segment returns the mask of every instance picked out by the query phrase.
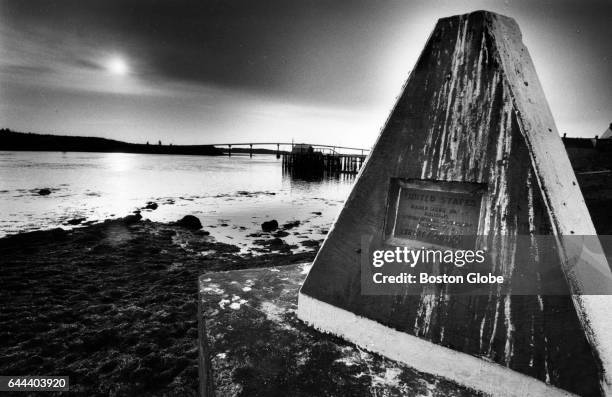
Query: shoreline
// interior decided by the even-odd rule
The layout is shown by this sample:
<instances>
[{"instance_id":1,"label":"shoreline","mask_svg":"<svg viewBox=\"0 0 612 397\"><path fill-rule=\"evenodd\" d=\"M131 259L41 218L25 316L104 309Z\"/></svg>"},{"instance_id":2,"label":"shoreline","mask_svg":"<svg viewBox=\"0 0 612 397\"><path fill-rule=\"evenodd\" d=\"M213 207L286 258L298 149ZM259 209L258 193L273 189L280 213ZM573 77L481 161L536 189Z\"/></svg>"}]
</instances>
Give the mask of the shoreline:
<instances>
[{"instance_id":1,"label":"shoreline","mask_svg":"<svg viewBox=\"0 0 612 397\"><path fill-rule=\"evenodd\" d=\"M141 202L129 216L92 222L86 219L67 227L17 233L0 238L0 294L3 304L0 313L0 371L7 374L24 375L61 375L70 377L71 392L91 396L116 395L197 395L198 376L197 322L198 276L212 272L292 265L311 262L331 225L310 205L296 212L295 202L286 203L293 211L274 214L276 224L264 232L262 223L273 222L269 212L257 211L257 203L245 204L257 199L275 197L276 191L240 191L208 197L242 208L240 216L229 217L213 208L201 220L202 226L141 219L170 206L191 214L191 210L179 204L190 202L196 197L158 197L149 202ZM612 234L610 218L610 175L577 175L598 233ZM339 204L329 198L311 198L325 210Z\"/></svg>"},{"instance_id":2,"label":"shoreline","mask_svg":"<svg viewBox=\"0 0 612 397\"><path fill-rule=\"evenodd\" d=\"M121 153L151 154L187 155L210 156L218 156L223 155L222 150L210 145L183 145L163 144L160 140L158 144L140 143L134 143L99 137L92 137L73 135L64 135L29 133L13 131L4 127L0 131L0 151L45 151L78 152Z\"/></svg>"},{"instance_id":3,"label":"shoreline","mask_svg":"<svg viewBox=\"0 0 612 397\"><path fill-rule=\"evenodd\" d=\"M219 242L239 246L242 254L258 254L270 252L266 238L277 237L288 243L276 242L277 248L287 249L286 245L290 245L292 252L299 252L316 245L324 239L333 221L333 209L342 204L339 200L313 197L300 201L281 190L265 190L255 191L238 190L230 193L219 193L207 195L157 196L143 197L139 203L133 202L123 208L123 214L137 214L156 223L170 223L188 212L198 217L206 231ZM29 222L18 225L9 221L1 222L0 239L33 232L43 232L58 228L67 231L99 224L107 221L123 219L115 214L120 212L108 209L100 202L92 204L89 209L77 208L69 211L61 210L48 213L45 218L39 214L21 214L22 217L31 217ZM60 199L67 196L65 186L21 189L16 197L28 197L32 202ZM276 219L280 222L278 229L267 232L262 232L261 223ZM95 193L87 191L86 196L101 197L101 193ZM39 219L41 223L33 225Z\"/></svg>"},{"instance_id":4,"label":"shoreline","mask_svg":"<svg viewBox=\"0 0 612 397\"><path fill-rule=\"evenodd\" d=\"M140 219L139 214L125 217L67 230L59 229L21 233L0 238L0 253L3 275L0 288L0 295L4 306L0 315L0 372L10 374L33 374L66 375L70 377L71 391L91 395L156 393L161 394L197 395L197 280L199 275L210 272L261 267L281 266L312 261L319 246L314 243L303 252L294 252L292 247L270 233L262 233L261 255L241 255L239 246L218 242L203 229L193 229L174 223L163 223Z\"/></svg>"}]
</instances>

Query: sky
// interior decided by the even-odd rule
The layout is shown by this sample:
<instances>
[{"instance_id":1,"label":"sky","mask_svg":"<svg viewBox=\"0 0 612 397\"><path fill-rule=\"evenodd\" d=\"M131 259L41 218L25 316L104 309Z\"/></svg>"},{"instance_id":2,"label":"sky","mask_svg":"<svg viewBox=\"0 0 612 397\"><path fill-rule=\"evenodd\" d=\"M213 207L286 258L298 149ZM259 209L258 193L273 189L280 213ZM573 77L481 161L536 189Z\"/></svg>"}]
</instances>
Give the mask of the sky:
<instances>
[{"instance_id":1,"label":"sky","mask_svg":"<svg viewBox=\"0 0 612 397\"><path fill-rule=\"evenodd\" d=\"M559 130L569 136L591 137L603 133L612 121L612 21L612 0L420 0L416 1L314 0L0 0L0 127L18 131L104 137L133 142L147 141L180 144L197 144L239 142L304 142L369 148L375 140L438 18L484 9L516 18L532 57Z\"/></svg>"}]
</instances>

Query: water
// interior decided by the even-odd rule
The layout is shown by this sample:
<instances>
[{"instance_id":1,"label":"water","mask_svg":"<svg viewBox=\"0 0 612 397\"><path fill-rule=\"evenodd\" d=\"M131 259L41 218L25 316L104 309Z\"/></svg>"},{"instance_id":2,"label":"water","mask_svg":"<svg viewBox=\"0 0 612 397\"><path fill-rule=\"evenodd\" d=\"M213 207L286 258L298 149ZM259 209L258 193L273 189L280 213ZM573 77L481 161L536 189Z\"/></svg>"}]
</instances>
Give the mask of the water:
<instances>
[{"instance_id":1,"label":"water","mask_svg":"<svg viewBox=\"0 0 612 397\"><path fill-rule=\"evenodd\" d=\"M353 178L344 177L313 182L300 181L283 174L281 161L270 155L220 157L106 153L18 152L0 151L0 236L27 231L47 229L57 227L70 228L66 221L77 218L84 218L89 222L125 216L153 201L159 205L157 210L141 212L144 218L163 222L174 221L189 213L198 216L204 226L217 240L242 245L249 242L247 235L260 230L263 220L276 219L280 223L296 220L302 221L301 230L316 239L323 236L335 218L352 185ZM50 188L51 194L44 196L37 194L41 188Z\"/></svg>"}]
</instances>

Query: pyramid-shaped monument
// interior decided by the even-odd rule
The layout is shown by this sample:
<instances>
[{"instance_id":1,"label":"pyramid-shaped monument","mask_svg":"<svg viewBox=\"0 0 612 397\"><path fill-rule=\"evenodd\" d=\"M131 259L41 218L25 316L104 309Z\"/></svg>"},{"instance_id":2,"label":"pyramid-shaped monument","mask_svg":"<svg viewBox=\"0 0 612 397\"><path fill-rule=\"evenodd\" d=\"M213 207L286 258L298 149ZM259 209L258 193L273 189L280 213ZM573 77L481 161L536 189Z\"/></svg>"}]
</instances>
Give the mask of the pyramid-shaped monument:
<instances>
[{"instance_id":1,"label":"pyramid-shaped monument","mask_svg":"<svg viewBox=\"0 0 612 397\"><path fill-rule=\"evenodd\" d=\"M493 395L612 395L612 325L611 274L598 242L593 243L585 260L584 250L564 236L595 236L594 227L518 26L513 19L483 11L439 20L391 113L340 214L318 254L299 294L298 317L321 331L334 334L424 372L448 378ZM377 248L449 246L449 219L434 222L435 214L424 223L426 207L413 204L425 199L445 204L435 211L448 211L455 234L463 234L463 243L485 248L491 259L489 271L509 279L504 291L492 285L485 293L454 295L446 286L409 292L364 291L372 250ZM557 280L555 294L538 293L548 279ZM531 285L531 292L512 293L526 283ZM544 262L558 264L545 272L538 270ZM552 244L541 242L537 236L550 236Z\"/></svg>"}]
</instances>

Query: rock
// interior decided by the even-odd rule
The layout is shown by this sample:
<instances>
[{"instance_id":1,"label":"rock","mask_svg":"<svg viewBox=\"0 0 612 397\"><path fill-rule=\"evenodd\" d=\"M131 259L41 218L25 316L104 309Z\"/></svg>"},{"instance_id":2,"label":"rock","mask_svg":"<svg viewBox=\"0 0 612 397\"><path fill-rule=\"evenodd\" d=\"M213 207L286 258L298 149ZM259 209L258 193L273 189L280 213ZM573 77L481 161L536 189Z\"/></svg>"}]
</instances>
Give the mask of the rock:
<instances>
[{"instance_id":1,"label":"rock","mask_svg":"<svg viewBox=\"0 0 612 397\"><path fill-rule=\"evenodd\" d=\"M279 238L272 238L270 239L258 239L253 242L254 245L260 246L265 248L270 251L274 250L277 251L289 251L289 245L283 240Z\"/></svg>"},{"instance_id":2,"label":"rock","mask_svg":"<svg viewBox=\"0 0 612 397\"><path fill-rule=\"evenodd\" d=\"M135 213L137 214L129 215L123 218L124 223L129 225L132 224L139 222L142 218L142 214L141 216L140 213Z\"/></svg>"},{"instance_id":3,"label":"rock","mask_svg":"<svg viewBox=\"0 0 612 397\"><path fill-rule=\"evenodd\" d=\"M318 241L314 240L305 240L307 241L302 241L300 244L305 247L309 247L316 248L320 246L320 244Z\"/></svg>"},{"instance_id":4,"label":"rock","mask_svg":"<svg viewBox=\"0 0 612 397\"><path fill-rule=\"evenodd\" d=\"M285 241L279 238L274 238L269 241L269 244L270 248L278 248L283 246L286 245Z\"/></svg>"},{"instance_id":5,"label":"rock","mask_svg":"<svg viewBox=\"0 0 612 397\"><path fill-rule=\"evenodd\" d=\"M70 220L69 221L68 219L67 224L72 225L76 225L80 224L87 218L75 218Z\"/></svg>"},{"instance_id":6,"label":"rock","mask_svg":"<svg viewBox=\"0 0 612 397\"><path fill-rule=\"evenodd\" d=\"M45 188L38 190L38 194L44 196L51 194L51 190L46 188Z\"/></svg>"},{"instance_id":7,"label":"rock","mask_svg":"<svg viewBox=\"0 0 612 397\"><path fill-rule=\"evenodd\" d=\"M158 208L158 204L154 202L147 202L146 206L142 208L145 209L154 210Z\"/></svg>"},{"instance_id":8,"label":"rock","mask_svg":"<svg viewBox=\"0 0 612 397\"><path fill-rule=\"evenodd\" d=\"M312 214L317 215L322 215L322 212L314 211L316 212L312 212Z\"/></svg>"},{"instance_id":9,"label":"rock","mask_svg":"<svg viewBox=\"0 0 612 397\"><path fill-rule=\"evenodd\" d=\"M277 232L273 234L276 237L285 237L289 235L289 233L285 231L279 230Z\"/></svg>"},{"instance_id":10,"label":"rock","mask_svg":"<svg viewBox=\"0 0 612 397\"><path fill-rule=\"evenodd\" d=\"M263 231L266 232L271 232L277 229L278 229L279 224L278 223L276 220L273 220L269 221L263 222L261 226Z\"/></svg>"},{"instance_id":11,"label":"rock","mask_svg":"<svg viewBox=\"0 0 612 397\"><path fill-rule=\"evenodd\" d=\"M196 217L192 215L186 215L180 220L176 222L177 225L191 230L198 230L202 228L203 227L199 219Z\"/></svg>"},{"instance_id":12,"label":"rock","mask_svg":"<svg viewBox=\"0 0 612 397\"><path fill-rule=\"evenodd\" d=\"M295 221L285 223L283 226L284 229L287 230L291 229L300 225L301 222L299 220L295 220Z\"/></svg>"}]
</instances>

